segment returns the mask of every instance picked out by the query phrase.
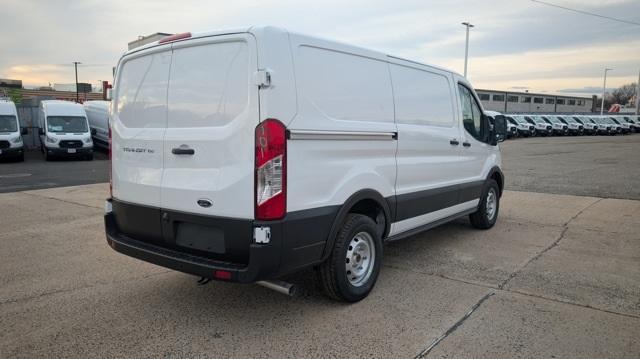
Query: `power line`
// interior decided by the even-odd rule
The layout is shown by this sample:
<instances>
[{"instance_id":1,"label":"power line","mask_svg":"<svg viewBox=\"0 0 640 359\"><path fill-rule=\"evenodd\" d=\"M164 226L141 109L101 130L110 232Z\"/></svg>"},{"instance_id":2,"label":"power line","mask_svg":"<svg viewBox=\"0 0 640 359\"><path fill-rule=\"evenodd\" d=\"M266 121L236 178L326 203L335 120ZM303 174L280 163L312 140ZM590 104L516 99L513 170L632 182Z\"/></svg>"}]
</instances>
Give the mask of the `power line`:
<instances>
[{"instance_id":1,"label":"power line","mask_svg":"<svg viewBox=\"0 0 640 359\"><path fill-rule=\"evenodd\" d=\"M544 5L559 8L561 9L578 13L606 19L633 25L640 26L640 22L637 22L629 20L621 19L603 15L582 10L567 7L547 2L538 0L530 0L530 1Z\"/></svg>"}]
</instances>

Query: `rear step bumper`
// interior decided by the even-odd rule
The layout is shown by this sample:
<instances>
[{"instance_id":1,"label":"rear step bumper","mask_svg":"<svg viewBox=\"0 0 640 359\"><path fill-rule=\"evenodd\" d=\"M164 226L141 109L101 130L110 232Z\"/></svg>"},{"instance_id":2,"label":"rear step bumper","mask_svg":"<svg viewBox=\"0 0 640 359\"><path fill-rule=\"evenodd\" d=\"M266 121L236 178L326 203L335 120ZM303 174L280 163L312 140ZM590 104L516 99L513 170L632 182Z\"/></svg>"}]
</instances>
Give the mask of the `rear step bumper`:
<instances>
[{"instance_id":1,"label":"rear step bumper","mask_svg":"<svg viewBox=\"0 0 640 359\"><path fill-rule=\"evenodd\" d=\"M176 246L170 247L149 240L124 233L118 227L116 207L105 215L105 226L107 242L111 248L118 252L144 261L175 270L206 278L243 283L250 283L277 278L321 262L330 228L339 207L333 207L289 213L283 220L264 222L246 220L250 229L256 227L269 227L271 232L270 242L266 244L253 243L253 238L243 238L250 233L229 231L229 240L235 243L247 243L248 253L246 263L227 262L225 256L215 259L202 255L193 254ZM132 218L139 229L154 223L144 221L144 217L136 217L135 212L127 211L119 215ZM237 227L217 217L206 217L215 223L221 223L222 227L230 226ZM228 272L221 275L218 271ZM109 200L109 204L117 202Z\"/></svg>"},{"instance_id":2,"label":"rear step bumper","mask_svg":"<svg viewBox=\"0 0 640 359\"><path fill-rule=\"evenodd\" d=\"M265 245L251 245L250 254L251 261L247 266L232 263L214 260L158 246L134 239L118 232L113 213L105 214L105 225L107 241L110 247L120 253L151 263L178 271L212 279L223 279L215 275L218 270L230 273L229 277L223 280L234 282L245 283L251 283L267 278L276 271L279 264L280 258L274 254L273 246Z\"/></svg>"}]
</instances>

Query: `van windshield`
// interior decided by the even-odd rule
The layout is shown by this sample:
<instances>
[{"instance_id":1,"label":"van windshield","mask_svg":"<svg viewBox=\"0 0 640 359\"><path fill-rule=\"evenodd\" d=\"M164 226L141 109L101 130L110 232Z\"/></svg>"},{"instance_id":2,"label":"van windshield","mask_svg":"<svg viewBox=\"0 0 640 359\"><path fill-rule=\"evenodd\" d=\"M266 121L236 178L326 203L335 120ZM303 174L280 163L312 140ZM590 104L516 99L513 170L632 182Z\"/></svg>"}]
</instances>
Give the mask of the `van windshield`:
<instances>
[{"instance_id":1,"label":"van windshield","mask_svg":"<svg viewBox=\"0 0 640 359\"><path fill-rule=\"evenodd\" d=\"M0 115L0 132L16 132L17 130L17 124L16 117L12 115Z\"/></svg>"},{"instance_id":2,"label":"van windshield","mask_svg":"<svg viewBox=\"0 0 640 359\"><path fill-rule=\"evenodd\" d=\"M81 116L47 116L47 131L54 133L83 133L88 131L87 121L85 117Z\"/></svg>"},{"instance_id":3,"label":"van windshield","mask_svg":"<svg viewBox=\"0 0 640 359\"><path fill-rule=\"evenodd\" d=\"M517 123L522 124L528 125L529 123L523 118L525 117L518 116L514 116L515 121L517 121Z\"/></svg>"},{"instance_id":4,"label":"van windshield","mask_svg":"<svg viewBox=\"0 0 640 359\"><path fill-rule=\"evenodd\" d=\"M551 123L556 124L562 124L562 123L558 118L553 116L548 116L550 117L547 117Z\"/></svg>"},{"instance_id":5,"label":"van windshield","mask_svg":"<svg viewBox=\"0 0 640 359\"><path fill-rule=\"evenodd\" d=\"M533 119L536 123L541 124L547 124L541 116L532 116Z\"/></svg>"}]
</instances>

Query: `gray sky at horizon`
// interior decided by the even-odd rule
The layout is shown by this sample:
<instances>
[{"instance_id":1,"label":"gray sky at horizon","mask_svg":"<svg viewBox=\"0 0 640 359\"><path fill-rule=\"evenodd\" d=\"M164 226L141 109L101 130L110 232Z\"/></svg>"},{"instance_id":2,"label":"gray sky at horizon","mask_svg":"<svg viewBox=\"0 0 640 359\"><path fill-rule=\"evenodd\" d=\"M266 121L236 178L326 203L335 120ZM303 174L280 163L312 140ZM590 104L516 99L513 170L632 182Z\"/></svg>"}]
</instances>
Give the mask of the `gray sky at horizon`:
<instances>
[{"instance_id":1,"label":"gray sky at horizon","mask_svg":"<svg viewBox=\"0 0 640 359\"><path fill-rule=\"evenodd\" d=\"M329 0L308 2L288 0L254 1L217 1L87 0L81 1L3 0L0 24L3 34L0 38L0 78L21 79L26 86L74 82L73 61L81 61L78 80L96 85L99 80L111 80L111 70L130 42L139 36L159 32L194 32L268 24L311 35L337 40L399 56L448 68L458 72L463 72L465 29L460 23L467 20L475 24L470 37L469 78L476 88L590 95L601 92L603 69L609 66L608 89L637 81L640 68L640 26L574 13L525 0L472 1L468 0L436 1L401 0L391 1L364 0L346 1ZM640 23L640 0L548 0L557 4Z\"/></svg>"}]
</instances>

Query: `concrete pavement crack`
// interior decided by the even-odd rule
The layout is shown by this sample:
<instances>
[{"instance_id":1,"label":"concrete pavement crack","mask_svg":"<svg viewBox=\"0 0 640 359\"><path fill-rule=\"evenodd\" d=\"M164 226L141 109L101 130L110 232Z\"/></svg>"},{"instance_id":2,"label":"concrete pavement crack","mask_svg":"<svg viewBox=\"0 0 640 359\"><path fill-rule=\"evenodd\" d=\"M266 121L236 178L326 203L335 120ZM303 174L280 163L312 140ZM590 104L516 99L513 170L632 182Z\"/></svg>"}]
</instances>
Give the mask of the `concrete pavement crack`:
<instances>
[{"instance_id":1,"label":"concrete pavement crack","mask_svg":"<svg viewBox=\"0 0 640 359\"><path fill-rule=\"evenodd\" d=\"M531 263L539 259L545 253L559 245L569 228L569 224L585 211L606 198L599 198L588 205L584 208L579 211L566 222L563 225L563 229L560 234L558 238L552 243L541 251L531 258L522 266L508 276L503 282L498 285L498 289L502 290L509 284L511 280L519 274Z\"/></svg>"},{"instance_id":2,"label":"concrete pavement crack","mask_svg":"<svg viewBox=\"0 0 640 359\"><path fill-rule=\"evenodd\" d=\"M451 334L467 320L486 300L495 294L494 292L490 292L484 296L477 302L473 305L469 311L452 326L442 335L435 340L424 350L415 357L417 359L421 358L425 358L438 344L445 339Z\"/></svg>"},{"instance_id":3,"label":"concrete pavement crack","mask_svg":"<svg viewBox=\"0 0 640 359\"><path fill-rule=\"evenodd\" d=\"M101 207L97 206L93 206L81 203L66 200L54 197L51 197L33 193L26 192L22 191L24 192L19 192L19 193L31 196L45 198L49 199L56 200L66 203L85 207L95 209L102 209Z\"/></svg>"}]
</instances>

